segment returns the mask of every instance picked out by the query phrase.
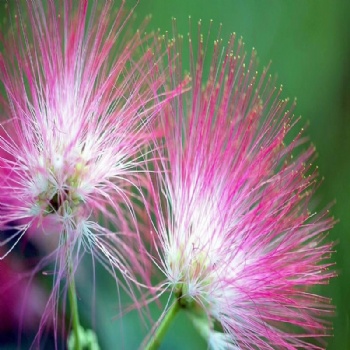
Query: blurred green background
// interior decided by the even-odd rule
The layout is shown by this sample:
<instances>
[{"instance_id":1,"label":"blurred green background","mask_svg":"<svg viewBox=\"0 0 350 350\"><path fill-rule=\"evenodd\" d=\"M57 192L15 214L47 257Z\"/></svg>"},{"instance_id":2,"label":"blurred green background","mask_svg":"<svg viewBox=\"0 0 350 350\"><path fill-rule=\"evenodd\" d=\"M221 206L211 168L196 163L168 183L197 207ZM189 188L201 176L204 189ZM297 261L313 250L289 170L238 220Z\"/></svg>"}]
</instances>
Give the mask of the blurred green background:
<instances>
[{"instance_id":1,"label":"blurred green background","mask_svg":"<svg viewBox=\"0 0 350 350\"><path fill-rule=\"evenodd\" d=\"M158 29L172 31L172 17L177 18L177 31L182 34L187 34L189 26L188 16L191 15L193 29L201 18L203 25L203 34L205 34L210 20L214 20L211 32L213 40L221 22L222 25L221 35L225 42L232 31L243 37L247 54L251 52L252 47L257 48L260 71L272 61L270 73L278 77L278 84L284 84L283 97L297 97L297 107L295 113L302 116L302 124L309 124L306 133L317 148L318 156L316 163L319 167L320 177L325 177L315 197L319 209L336 200L331 212L339 222L329 235L329 239L336 242L336 252L333 256L339 277L332 280L330 285L319 288L319 292L332 298L336 311L333 320L334 336L329 338L327 349L342 350L350 350L350 165L350 1L342 0L271 0L267 1L251 0L240 1L236 0L141 0L136 8L137 22L142 20L146 14L152 14L152 20L147 30ZM96 289L96 326L103 349L137 349L147 331L136 312L131 312L121 319L114 317L118 314L117 289L104 272L98 269ZM161 349L183 350L198 349L206 349L206 345L197 335L184 315L179 315L166 337ZM83 275L77 281L82 313L90 309L90 305L85 305L83 300L88 300L94 281ZM151 311L156 320L162 309L152 304ZM136 2L127 0L127 6L131 6Z\"/></svg>"}]
</instances>

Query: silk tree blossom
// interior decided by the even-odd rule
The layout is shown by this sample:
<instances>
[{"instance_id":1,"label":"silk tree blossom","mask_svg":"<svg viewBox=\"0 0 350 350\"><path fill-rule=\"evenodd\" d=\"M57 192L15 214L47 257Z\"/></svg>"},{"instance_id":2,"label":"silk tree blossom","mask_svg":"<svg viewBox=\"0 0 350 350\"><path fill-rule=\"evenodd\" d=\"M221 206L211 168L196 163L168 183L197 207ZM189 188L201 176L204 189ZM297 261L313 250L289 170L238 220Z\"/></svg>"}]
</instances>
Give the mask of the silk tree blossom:
<instances>
[{"instance_id":1,"label":"silk tree blossom","mask_svg":"<svg viewBox=\"0 0 350 350\"><path fill-rule=\"evenodd\" d=\"M298 120L287 107L289 101L280 99L281 89L273 89L273 82L265 70L261 76L255 71L256 61L255 51L247 60L242 42L232 35L225 50L220 40L214 41L214 51L209 72L205 72L205 62L209 54L205 52L209 46L200 35L198 53L194 52L190 38L190 46L192 85L191 91L174 99L164 118L164 150L155 193L156 219L154 240L158 254L153 259L168 279L162 284L169 287L182 307L186 309L193 321L212 349L321 349L324 343L322 339L330 330L324 317L331 313L329 300L313 293L312 286L327 284L333 273L328 268L332 244L325 242L326 233L335 223L326 210L320 213L310 212L311 200L317 181L317 172L310 164L314 159L314 146L308 146L301 132L295 136ZM177 40L170 42L168 52L171 57L181 50ZM171 71L171 81L176 82L182 75L179 63L177 68ZM309 339L316 338L318 345Z\"/></svg>"},{"instance_id":2,"label":"silk tree blossom","mask_svg":"<svg viewBox=\"0 0 350 350\"><path fill-rule=\"evenodd\" d=\"M140 251L136 219L132 206L132 198L138 196L134 188L141 188L145 183L143 151L150 140L150 131L156 115L173 93L163 96L159 94L164 79L151 48L156 43L150 36L130 35L126 32L127 19L124 8L113 12L111 2L81 1L65 0L56 5L54 0L46 1L29 1L16 12L12 30L7 37L1 39L3 48L0 58L0 70L2 87L6 94L1 100L2 120L0 138L1 157L0 162L1 175L0 188L0 225L2 230L16 229L15 233L0 243L10 248L0 258L6 257L15 245L28 230L46 227L45 232L58 241L58 247L51 257L56 257L56 293L60 282L67 272L67 251L72 252L73 270L84 251L89 251L111 271L116 267L131 280L136 273L143 273L144 264Z\"/></svg>"}]
</instances>

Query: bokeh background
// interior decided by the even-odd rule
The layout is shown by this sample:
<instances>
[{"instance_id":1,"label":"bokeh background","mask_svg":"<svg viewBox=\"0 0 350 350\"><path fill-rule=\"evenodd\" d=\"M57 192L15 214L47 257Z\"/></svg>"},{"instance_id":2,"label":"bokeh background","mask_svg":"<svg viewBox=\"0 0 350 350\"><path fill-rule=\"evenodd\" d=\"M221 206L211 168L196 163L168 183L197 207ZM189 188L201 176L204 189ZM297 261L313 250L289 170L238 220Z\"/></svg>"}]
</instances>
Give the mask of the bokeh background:
<instances>
[{"instance_id":1,"label":"bokeh background","mask_svg":"<svg viewBox=\"0 0 350 350\"><path fill-rule=\"evenodd\" d=\"M266 1L254 0L141 0L135 10L135 30L146 14L152 14L152 19L148 27L149 31L158 29L162 32L172 30L172 17L177 18L177 32L187 35L190 15L193 29L197 26L197 20L202 19L203 35L209 27L209 21L213 20L211 32L213 40L221 23L221 37L226 41L231 33L235 32L244 39L246 51L250 53L253 46L257 49L260 71L272 61L269 72L276 77L278 84L283 84L283 97L297 97L297 107L294 113L302 116L301 124L307 125L306 133L318 151L317 164L323 181L314 199L319 209L334 201L330 212L339 221L329 235L329 239L336 242L336 251L333 256L338 277L332 280L330 285L319 288L317 292L332 298L336 310L333 319L333 336L328 339L327 349L350 350L350 63L350 1L344 0L270 0ZM102 349L137 349L148 329L136 312L131 312L123 317L118 317L121 305L118 301L118 293L124 306L129 301L102 270L98 268L92 280L88 263L78 278L77 284L82 321L86 325L90 325L91 307L89 300L95 299L94 326L97 330ZM167 335L161 349L205 349L206 345L196 333L185 315L179 315ZM0 309L0 349L16 348L16 332L4 326L8 320L3 319ZM35 280L38 309L40 310L40 300L45 298L45 289L50 285L42 276ZM9 24L5 6L10 1L0 1L1 31ZM156 320L161 311L158 305L151 305L151 313ZM24 337L22 344L24 350L30 343L31 335L30 330ZM127 6L131 9L136 2L127 0ZM21 251L16 251L13 258L21 257ZM5 276L4 265L0 265L0 272ZM95 285L96 298L90 297ZM48 336L46 348L50 349L50 340ZM35 255L35 250L25 254Z\"/></svg>"}]
</instances>

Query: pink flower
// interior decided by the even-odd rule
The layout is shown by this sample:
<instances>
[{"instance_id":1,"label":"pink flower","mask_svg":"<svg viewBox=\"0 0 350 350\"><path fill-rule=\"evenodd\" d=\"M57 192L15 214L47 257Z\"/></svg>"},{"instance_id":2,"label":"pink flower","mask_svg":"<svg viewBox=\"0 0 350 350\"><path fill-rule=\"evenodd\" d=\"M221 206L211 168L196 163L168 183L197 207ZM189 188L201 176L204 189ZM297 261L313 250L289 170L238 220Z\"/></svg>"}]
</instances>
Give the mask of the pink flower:
<instances>
[{"instance_id":1,"label":"pink flower","mask_svg":"<svg viewBox=\"0 0 350 350\"><path fill-rule=\"evenodd\" d=\"M58 242L57 248L50 256L57 260L54 292L58 290L61 280L67 273L67 249L73 253L74 270L83 252L88 251L109 270L117 268L131 280L135 274L142 274L145 267L140 252L136 218L132 206L133 197L142 196L137 190L146 184L144 151L151 137L150 129L156 115L165 102L172 94L161 96L159 90L164 80L152 51L151 36L141 37L138 31L134 36L125 34L127 21L123 7L115 14L109 2L104 3L68 0L60 1L56 8L54 0L26 2L26 8L16 13L14 26L8 37L1 39L4 49L0 57L0 77L6 94L1 100L2 119L0 138L0 167L1 171L0 192L0 229L16 228L16 232L0 244L10 247L0 258L6 257L29 228L33 231L38 228Z\"/></svg>"},{"instance_id":2,"label":"pink flower","mask_svg":"<svg viewBox=\"0 0 350 350\"><path fill-rule=\"evenodd\" d=\"M28 273L25 277L23 262L13 255L7 259L0 261L0 311L2 316L2 320L6 320L6 322L0 322L0 334L4 335L16 329L18 324L22 324L23 330L35 332L45 306L45 301L47 297L46 293L35 283L28 287Z\"/></svg>"},{"instance_id":3,"label":"pink flower","mask_svg":"<svg viewBox=\"0 0 350 350\"><path fill-rule=\"evenodd\" d=\"M326 210L320 213L309 211L311 198L317 184L317 173L310 164L314 157L314 147L305 145L305 140L300 133L293 138L297 121L287 109L288 100L280 100L281 89L274 89L266 71L259 77L256 72L255 51L247 64L242 42L233 35L224 51L220 41L215 41L208 79L204 71L207 45L202 40L199 44L197 59L191 60L192 88L190 92L177 97L165 115L163 125L165 136L162 166L159 171L156 195L156 234L154 240L159 254L153 258L167 278L165 285L169 287L184 308L188 310L195 325L206 339L212 349L320 349L323 343L321 338L329 331L323 318L332 312L328 300L314 293L311 287L326 283L335 274L328 270L332 245L324 241L327 232L335 223ZM172 73L171 80L176 81L181 74L180 64ZM180 50L175 41L169 49L170 57ZM314 345L308 338L317 338L321 345ZM190 40L190 54L196 57Z\"/></svg>"}]
</instances>

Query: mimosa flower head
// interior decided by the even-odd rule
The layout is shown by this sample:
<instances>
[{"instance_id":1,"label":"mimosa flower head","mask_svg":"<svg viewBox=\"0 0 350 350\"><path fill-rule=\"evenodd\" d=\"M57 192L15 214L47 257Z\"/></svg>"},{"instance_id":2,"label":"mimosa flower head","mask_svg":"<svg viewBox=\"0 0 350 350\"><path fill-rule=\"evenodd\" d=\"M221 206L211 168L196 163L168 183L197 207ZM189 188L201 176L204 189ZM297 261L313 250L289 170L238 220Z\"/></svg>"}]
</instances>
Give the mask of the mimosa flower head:
<instances>
[{"instance_id":1,"label":"mimosa flower head","mask_svg":"<svg viewBox=\"0 0 350 350\"><path fill-rule=\"evenodd\" d=\"M29 228L47 227L46 221L51 223L45 233L58 235L59 244L55 257L61 262L57 265L57 283L69 269L75 269L82 252L89 251L106 266L119 269L125 276L132 278L134 273L142 273L141 256L137 247L139 242L136 220L131 204L131 197L138 196L133 187L140 188L145 184L143 150L150 140L150 128L158 111L170 95L158 95L164 79L151 49L156 42L151 39L151 35L141 36L140 31L131 36L126 27L128 18L123 7L114 12L109 2L63 0L57 3L51 0L46 2L38 1L27 1L22 9L19 3L13 19L12 29L6 37L1 39L4 48L0 56L0 72L2 88L7 94L1 98L0 166L2 175L0 183L0 229L14 228L16 233L0 244L10 247L0 258L4 258ZM74 264L67 270L67 246L72 253Z\"/></svg>"},{"instance_id":2,"label":"mimosa flower head","mask_svg":"<svg viewBox=\"0 0 350 350\"><path fill-rule=\"evenodd\" d=\"M334 225L326 210L320 213L311 212L311 199L316 186L317 174L310 163L314 158L314 146L308 146L301 132L295 135L298 119L292 115L293 104L287 109L289 101L280 99L281 89L275 89L266 69L258 76L255 50L247 60L242 41L232 35L225 49L221 40L216 40L209 72L205 72L205 61L209 59L210 44L200 35L197 55L190 41L192 87L191 91L174 99L164 118L164 150L162 166L158 174L155 238L159 255L154 260L166 276L168 285L183 308L187 309L197 327L213 349L298 349L317 349L321 347L310 343L307 337L319 338L327 334L327 324L322 318L330 312L329 301L310 290L313 286L327 283L333 273L328 270L332 245L325 242L326 232ZM169 43L170 58L181 51L180 38ZM178 67L171 71L171 81L175 82L182 76L180 55Z\"/></svg>"}]
</instances>

